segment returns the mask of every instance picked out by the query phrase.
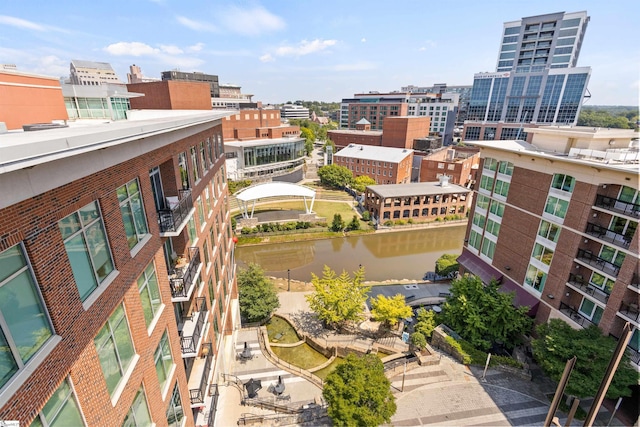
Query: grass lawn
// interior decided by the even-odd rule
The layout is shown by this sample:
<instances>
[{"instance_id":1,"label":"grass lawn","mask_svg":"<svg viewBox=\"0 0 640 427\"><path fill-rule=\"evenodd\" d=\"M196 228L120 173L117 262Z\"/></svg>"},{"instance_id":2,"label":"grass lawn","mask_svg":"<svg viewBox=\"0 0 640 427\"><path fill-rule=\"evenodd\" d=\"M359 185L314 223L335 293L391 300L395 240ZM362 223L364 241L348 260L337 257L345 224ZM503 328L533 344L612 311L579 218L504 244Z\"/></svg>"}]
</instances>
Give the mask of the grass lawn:
<instances>
[{"instance_id":1,"label":"grass lawn","mask_svg":"<svg viewBox=\"0 0 640 427\"><path fill-rule=\"evenodd\" d=\"M345 221L349 222L356 213L351 204L340 202L314 201L314 210L319 217L327 218L327 222L331 222L335 213L340 214ZM303 201L288 201L284 202L277 202L265 204L262 204L256 207L255 213L277 210L303 210L305 209Z\"/></svg>"}]
</instances>

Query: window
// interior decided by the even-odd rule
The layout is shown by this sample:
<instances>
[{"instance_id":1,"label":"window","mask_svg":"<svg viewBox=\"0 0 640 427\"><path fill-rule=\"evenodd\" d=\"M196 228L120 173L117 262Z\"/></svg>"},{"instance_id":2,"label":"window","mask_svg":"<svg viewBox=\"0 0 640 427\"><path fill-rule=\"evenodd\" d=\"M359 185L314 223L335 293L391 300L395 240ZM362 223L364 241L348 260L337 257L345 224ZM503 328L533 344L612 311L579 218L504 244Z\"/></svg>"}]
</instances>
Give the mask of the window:
<instances>
[{"instance_id":1,"label":"window","mask_svg":"<svg viewBox=\"0 0 640 427\"><path fill-rule=\"evenodd\" d=\"M496 243L486 238L484 238L482 242L481 253L488 257L488 258L493 259Z\"/></svg>"},{"instance_id":2,"label":"window","mask_svg":"<svg viewBox=\"0 0 640 427\"><path fill-rule=\"evenodd\" d=\"M187 157L185 152L178 153L178 163L181 179L182 189L190 189L189 180L188 165L187 161Z\"/></svg>"},{"instance_id":3,"label":"window","mask_svg":"<svg viewBox=\"0 0 640 427\"><path fill-rule=\"evenodd\" d=\"M482 209L486 211L489 205L490 199L489 197L479 194L478 193L477 198L476 207Z\"/></svg>"},{"instance_id":4,"label":"window","mask_svg":"<svg viewBox=\"0 0 640 427\"><path fill-rule=\"evenodd\" d=\"M594 272L593 271L590 281L591 284L606 292L608 294L610 294L615 282L598 273Z\"/></svg>"},{"instance_id":5,"label":"window","mask_svg":"<svg viewBox=\"0 0 640 427\"><path fill-rule=\"evenodd\" d=\"M22 368L53 334L53 330L23 249L21 245L16 245L0 253L0 388L18 371Z\"/></svg>"},{"instance_id":6,"label":"window","mask_svg":"<svg viewBox=\"0 0 640 427\"><path fill-rule=\"evenodd\" d=\"M158 312L162 302L158 286L155 268L152 261L146 268L141 276L137 280L138 287L142 303L143 311L147 328L151 325L150 324Z\"/></svg>"},{"instance_id":7,"label":"window","mask_svg":"<svg viewBox=\"0 0 640 427\"><path fill-rule=\"evenodd\" d=\"M554 174L551 186L553 188L567 192L572 194L575 184L575 178L567 175L558 174Z\"/></svg>"},{"instance_id":8,"label":"window","mask_svg":"<svg viewBox=\"0 0 640 427\"><path fill-rule=\"evenodd\" d=\"M121 303L116 309L94 339L94 341L108 390L112 396L133 360L135 353L123 306Z\"/></svg>"},{"instance_id":9,"label":"window","mask_svg":"<svg viewBox=\"0 0 640 427\"><path fill-rule=\"evenodd\" d=\"M613 264L618 267L622 267L621 266L625 258L625 253L613 248L606 245L603 245L601 250L600 257Z\"/></svg>"},{"instance_id":10,"label":"window","mask_svg":"<svg viewBox=\"0 0 640 427\"><path fill-rule=\"evenodd\" d=\"M559 218L564 219L566 215L568 209L569 201L557 198L558 197L548 196L548 197L544 212L545 212Z\"/></svg>"},{"instance_id":11,"label":"window","mask_svg":"<svg viewBox=\"0 0 640 427\"><path fill-rule=\"evenodd\" d=\"M202 169L202 175L204 176L205 173L207 168L206 154L205 145L204 141L200 141L200 165Z\"/></svg>"},{"instance_id":12,"label":"window","mask_svg":"<svg viewBox=\"0 0 640 427\"><path fill-rule=\"evenodd\" d=\"M486 232L498 237L500 228L500 223L494 221L488 218Z\"/></svg>"},{"instance_id":13,"label":"window","mask_svg":"<svg viewBox=\"0 0 640 427\"><path fill-rule=\"evenodd\" d=\"M114 269L113 263L100 212L96 202L91 202L76 212L64 218L58 222L66 250L72 269L75 281L79 291L81 300L84 301L107 277Z\"/></svg>"},{"instance_id":14,"label":"window","mask_svg":"<svg viewBox=\"0 0 640 427\"><path fill-rule=\"evenodd\" d=\"M483 227L484 229L485 222L485 218L483 215L476 213L474 213L473 220L473 224L482 229Z\"/></svg>"},{"instance_id":15,"label":"window","mask_svg":"<svg viewBox=\"0 0 640 427\"><path fill-rule=\"evenodd\" d=\"M496 171L498 162L496 159L490 158L488 157L484 159L483 169L494 171Z\"/></svg>"},{"instance_id":16,"label":"window","mask_svg":"<svg viewBox=\"0 0 640 427\"><path fill-rule=\"evenodd\" d=\"M196 183L199 179L199 172L198 159L195 145L194 147L190 147L190 153L191 161L193 168L193 179Z\"/></svg>"},{"instance_id":17,"label":"window","mask_svg":"<svg viewBox=\"0 0 640 427\"><path fill-rule=\"evenodd\" d=\"M143 386L141 387L135 397L131 407L128 412L122 425L124 427L140 427L151 426L152 423Z\"/></svg>"},{"instance_id":18,"label":"window","mask_svg":"<svg viewBox=\"0 0 640 427\"><path fill-rule=\"evenodd\" d=\"M184 415L179 392L176 382L173 391L167 411L167 420L169 427L178 427L181 425Z\"/></svg>"},{"instance_id":19,"label":"window","mask_svg":"<svg viewBox=\"0 0 640 427\"><path fill-rule=\"evenodd\" d=\"M539 227L538 235L552 242L557 243L559 236L561 228L558 226L547 221L542 220Z\"/></svg>"},{"instance_id":20,"label":"window","mask_svg":"<svg viewBox=\"0 0 640 427\"><path fill-rule=\"evenodd\" d=\"M494 192L496 194L502 196L506 198L508 194L510 183L497 179L496 182Z\"/></svg>"},{"instance_id":21,"label":"window","mask_svg":"<svg viewBox=\"0 0 640 427\"><path fill-rule=\"evenodd\" d=\"M499 164L498 171L499 173L504 174L510 176L512 176L514 167L513 163L501 161Z\"/></svg>"},{"instance_id":22,"label":"window","mask_svg":"<svg viewBox=\"0 0 640 427\"><path fill-rule=\"evenodd\" d=\"M481 176L480 184L480 188L488 192L491 192L493 188L493 178L490 177L485 175Z\"/></svg>"},{"instance_id":23,"label":"window","mask_svg":"<svg viewBox=\"0 0 640 427\"><path fill-rule=\"evenodd\" d=\"M165 331L160 340L158 346L155 351L154 360L157 374L160 385L160 389L163 390L170 379L171 371L173 367L173 361L169 344L167 332Z\"/></svg>"},{"instance_id":24,"label":"window","mask_svg":"<svg viewBox=\"0 0 640 427\"><path fill-rule=\"evenodd\" d=\"M531 287L537 291L542 293L547 277L547 273L530 264L527 270L525 278L525 284Z\"/></svg>"},{"instance_id":25,"label":"window","mask_svg":"<svg viewBox=\"0 0 640 427\"><path fill-rule=\"evenodd\" d=\"M603 309L595 304L594 302L589 299L585 297L583 299L579 309L579 312L596 325L598 325L603 313Z\"/></svg>"},{"instance_id":26,"label":"window","mask_svg":"<svg viewBox=\"0 0 640 427\"><path fill-rule=\"evenodd\" d=\"M31 423L31 427L80 426L85 426L79 407L68 379L65 379L47 402L42 410Z\"/></svg>"},{"instance_id":27,"label":"window","mask_svg":"<svg viewBox=\"0 0 640 427\"><path fill-rule=\"evenodd\" d=\"M206 219L203 202L201 197L198 197L196 201L197 208L198 214L198 219L199 225L201 229L206 223Z\"/></svg>"},{"instance_id":28,"label":"window","mask_svg":"<svg viewBox=\"0 0 640 427\"><path fill-rule=\"evenodd\" d=\"M503 217L505 206L503 203L498 202L492 199L490 207L490 212L497 216L502 217Z\"/></svg>"},{"instance_id":29,"label":"window","mask_svg":"<svg viewBox=\"0 0 640 427\"><path fill-rule=\"evenodd\" d=\"M469 236L469 245L479 251L481 239L481 235L475 231L471 230Z\"/></svg>"},{"instance_id":30,"label":"window","mask_svg":"<svg viewBox=\"0 0 640 427\"><path fill-rule=\"evenodd\" d=\"M554 251L536 242L533 249L532 257L538 260L547 265L550 265L552 260Z\"/></svg>"},{"instance_id":31,"label":"window","mask_svg":"<svg viewBox=\"0 0 640 427\"><path fill-rule=\"evenodd\" d=\"M187 226L190 243L193 245L197 238L196 228L194 216L192 215L189 219Z\"/></svg>"},{"instance_id":32,"label":"window","mask_svg":"<svg viewBox=\"0 0 640 427\"><path fill-rule=\"evenodd\" d=\"M137 178L116 189L116 191L122 216L129 249L133 249L148 233L147 223L143 206L141 199L139 186Z\"/></svg>"}]
</instances>

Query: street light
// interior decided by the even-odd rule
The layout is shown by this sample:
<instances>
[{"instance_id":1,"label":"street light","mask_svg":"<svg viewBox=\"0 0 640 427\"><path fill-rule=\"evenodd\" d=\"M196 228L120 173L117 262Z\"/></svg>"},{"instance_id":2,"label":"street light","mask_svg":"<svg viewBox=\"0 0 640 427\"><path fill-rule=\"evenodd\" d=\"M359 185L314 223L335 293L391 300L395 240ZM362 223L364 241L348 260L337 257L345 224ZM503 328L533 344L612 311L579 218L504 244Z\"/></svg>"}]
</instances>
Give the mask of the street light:
<instances>
[{"instance_id":1,"label":"street light","mask_svg":"<svg viewBox=\"0 0 640 427\"><path fill-rule=\"evenodd\" d=\"M288 292L290 292L290 269L287 269L288 285Z\"/></svg>"}]
</instances>

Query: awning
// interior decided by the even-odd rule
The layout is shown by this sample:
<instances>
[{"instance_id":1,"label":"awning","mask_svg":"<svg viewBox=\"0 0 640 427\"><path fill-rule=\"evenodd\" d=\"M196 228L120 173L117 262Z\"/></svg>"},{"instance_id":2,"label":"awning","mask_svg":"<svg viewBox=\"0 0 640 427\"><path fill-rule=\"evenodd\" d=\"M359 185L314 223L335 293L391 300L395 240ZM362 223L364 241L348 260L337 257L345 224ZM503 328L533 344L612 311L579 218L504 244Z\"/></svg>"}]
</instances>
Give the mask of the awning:
<instances>
[{"instance_id":1,"label":"awning","mask_svg":"<svg viewBox=\"0 0 640 427\"><path fill-rule=\"evenodd\" d=\"M470 273L479 277L484 284L489 284L493 279L501 284L499 290L503 292L515 292L514 303L515 306L527 306L531 308L527 314L530 316L535 316L539 305L539 300L534 296L527 292L522 286L507 278L504 278L502 273L498 270L484 261L476 255L463 248L462 254L458 257L457 261L461 265Z\"/></svg>"}]
</instances>

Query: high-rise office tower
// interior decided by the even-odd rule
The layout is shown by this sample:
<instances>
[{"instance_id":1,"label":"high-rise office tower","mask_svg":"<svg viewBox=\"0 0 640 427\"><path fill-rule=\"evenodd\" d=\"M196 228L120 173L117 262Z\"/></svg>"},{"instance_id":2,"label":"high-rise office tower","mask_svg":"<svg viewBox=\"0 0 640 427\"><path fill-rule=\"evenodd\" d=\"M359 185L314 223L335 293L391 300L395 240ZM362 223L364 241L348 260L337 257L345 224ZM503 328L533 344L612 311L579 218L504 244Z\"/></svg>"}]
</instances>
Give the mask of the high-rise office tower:
<instances>
[{"instance_id":1,"label":"high-rise office tower","mask_svg":"<svg viewBox=\"0 0 640 427\"><path fill-rule=\"evenodd\" d=\"M473 87L464 129L464 137L468 140L487 140L530 139L525 129L539 125L575 125L585 96L591 71L590 67L576 67L589 17L585 11L570 13L560 12L523 18L519 21L505 22L497 62L496 72L475 73Z\"/></svg>"}]
</instances>

